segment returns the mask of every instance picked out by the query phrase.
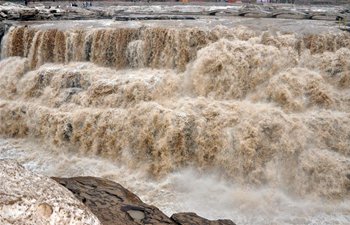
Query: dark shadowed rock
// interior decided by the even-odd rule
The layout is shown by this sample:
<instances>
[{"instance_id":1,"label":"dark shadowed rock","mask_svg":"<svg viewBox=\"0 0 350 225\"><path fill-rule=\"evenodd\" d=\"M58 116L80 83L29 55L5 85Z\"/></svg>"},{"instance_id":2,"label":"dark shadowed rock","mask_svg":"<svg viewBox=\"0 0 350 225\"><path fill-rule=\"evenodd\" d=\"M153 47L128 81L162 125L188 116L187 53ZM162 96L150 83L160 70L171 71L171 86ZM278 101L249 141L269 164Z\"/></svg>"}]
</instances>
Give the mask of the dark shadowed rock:
<instances>
[{"instance_id":1,"label":"dark shadowed rock","mask_svg":"<svg viewBox=\"0 0 350 225\"><path fill-rule=\"evenodd\" d=\"M103 225L116 225L157 224L176 224L157 208L153 206L150 206L142 202L136 195L124 188L119 184L108 180L92 177L77 177L73 178L52 178L69 190L93 212L100 220Z\"/></svg>"},{"instance_id":2,"label":"dark shadowed rock","mask_svg":"<svg viewBox=\"0 0 350 225\"><path fill-rule=\"evenodd\" d=\"M177 223L177 224L186 225L236 225L230 220L209 220L201 217L194 213L176 213L171 216L171 219Z\"/></svg>"},{"instance_id":3,"label":"dark shadowed rock","mask_svg":"<svg viewBox=\"0 0 350 225\"><path fill-rule=\"evenodd\" d=\"M194 225L235 225L231 220L221 220L211 221L204 218L200 217L194 213L179 213L175 214L170 218L168 217L156 207L148 205L141 201L140 198L117 183L104 179L92 177L56 178L58 177L53 177L53 179L68 189L95 214L103 225L122 225L151 224Z\"/></svg>"}]
</instances>

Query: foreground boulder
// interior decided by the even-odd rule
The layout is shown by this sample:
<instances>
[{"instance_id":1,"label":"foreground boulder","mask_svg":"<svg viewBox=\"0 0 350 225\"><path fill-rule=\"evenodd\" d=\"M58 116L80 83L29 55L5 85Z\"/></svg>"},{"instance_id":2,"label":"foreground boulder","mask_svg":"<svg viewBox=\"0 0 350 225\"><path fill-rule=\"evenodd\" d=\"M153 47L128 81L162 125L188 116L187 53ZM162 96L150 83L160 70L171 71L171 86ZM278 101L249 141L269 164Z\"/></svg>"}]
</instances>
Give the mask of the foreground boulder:
<instances>
[{"instance_id":1,"label":"foreground boulder","mask_svg":"<svg viewBox=\"0 0 350 225\"><path fill-rule=\"evenodd\" d=\"M93 212L100 220L103 225L119 225L148 224L174 224L174 222L170 219L156 207L147 205L140 200L137 196L121 186L121 185L108 180L91 177L77 177L73 178L52 178L64 186L69 190Z\"/></svg>"},{"instance_id":2,"label":"foreground boulder","mask_svg":"<svg viewBox=\"0 0 350 225\"><path fill-rule=\"evenodd\" d=\"M38 175L27 170L13 160L0 160L0 225L11 224L33 224L37 225L46 224L80 224L99 225L100 223L94 214L83 204L75 198L73 194L66 189L49 178Z\"/></svg>"},{"instance_id":3,"label":"foreground boulder","mask_svg":"<svg viewBox=\"0 0 350 225\"><path fill-rule=\"evenodd\" d=\"M198 216L194 213L181 213L175 214L170 218L168 217L157 208L143 203L136 195L124 188L119 184L108 180L92 177L76 177L72 178L52 178L64 186L69 190L81 201L98 217L102 224L107 225L119 225L154 224L200 225L235 225L231 220L223 220L211 221Z\"/></svg>"}]
</instances>

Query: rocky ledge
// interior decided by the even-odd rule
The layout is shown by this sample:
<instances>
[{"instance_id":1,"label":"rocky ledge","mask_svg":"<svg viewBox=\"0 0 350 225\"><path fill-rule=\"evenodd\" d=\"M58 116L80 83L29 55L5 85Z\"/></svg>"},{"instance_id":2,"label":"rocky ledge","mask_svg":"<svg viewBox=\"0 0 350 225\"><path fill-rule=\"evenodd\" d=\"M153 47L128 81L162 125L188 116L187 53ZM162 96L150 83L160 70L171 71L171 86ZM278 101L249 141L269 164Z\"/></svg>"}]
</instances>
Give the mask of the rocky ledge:
<instances>
[{"instance_id":1,"label":"rocky ledge","mask_svg":"<svg viewBox=\"0 0 350 225\"><path fill-rule=\"evenodd\" d=\"M52 179L30 172L13 160L0 160L0 224L83 224L96 225L100 224L107 225L171 224L176 225L235 225L231 220L218 220L212 221L201 217L193 213L178 213L171 216L170 218L154 206L147 205L143 202L134 194L117 183L104 179L93 177L85 177L63 178L53 177Z\"/></svg>"},{"instance_id":2,"label":"rocky ledge","mask_svg":"<svg viewBox=\"0 0 350 225\"><path fill-rule=\"evenodd\" d=\"M193 20L200 16L231 16L267 18L280 18L297 19L337 21L345 23L350 19L350 5L336 6L324 6L326 7L282 4L263 4L259 5L249 4L221 7L216 7L192 5L192 7L186 7L189 5L183 5L179 4L174 7L170 5L149 5L151 4L137 5L131 3L124 5L116 5L88 6L81 3L68 4L67 2L60 2L44 5L40 3L34 3L29 7L23 5L7 2L0 4L0 20L17 20L21 21L40 20L68 20L91 19L100 19L131 20Z\"/></svg>"},{"instance_id":3,"label":"rocky ledge","mask_svg":"<svg viewBox=\"0 0 350 225\"><path fill-rule=\"evenodd\" d=\"M193 213L181 213L173 214L170 218L168 217L156 207L148 205L141 201L140 198L117 183L104 179L93 177L85 177L61 178L53 177L54 180L61 184L69 190L93 212L98 217L102 224L107 225L126 225L149 224L200 225L235 225L231 220L221 220L211 221L201 217Z\"/></svg>"}]
</instances>

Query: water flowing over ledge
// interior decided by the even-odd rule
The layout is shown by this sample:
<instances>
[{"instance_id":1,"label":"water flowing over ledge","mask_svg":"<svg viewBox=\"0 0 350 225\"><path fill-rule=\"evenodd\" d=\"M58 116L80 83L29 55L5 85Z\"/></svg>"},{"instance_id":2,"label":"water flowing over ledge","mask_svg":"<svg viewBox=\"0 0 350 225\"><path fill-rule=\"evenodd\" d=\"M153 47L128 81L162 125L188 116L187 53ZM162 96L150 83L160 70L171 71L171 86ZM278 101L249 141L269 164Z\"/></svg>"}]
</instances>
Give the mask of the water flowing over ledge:
<instances>
[{"instance_id":1,"label":"water flowing over ledge","mask_svg":"<svg viewBox=\"0 0 350 225\"><path fill-rule=\"evenodd\" d=\"M346 33L299 34L276 32L258 32L242 26L231 28L220 26L210 29L143 26L134 28L54 29L41 29L31 25L12 27L2 41L2 60L0 64L0 133L7 137L34 139L53 146L87 156L98 156L135 170L140 169L153 178L162 180L188 168L195 168L203 173L218 171L218 178L242 187L277 189L297 198L321 199L346 205L341 210L345 222L349 220L350 161L349 157L350 109L350 35ZM248 223L235 217L233 221ZM342 219L332 217L328 222ZM285 223L285 217L276 222ZM294 224L305 223L295 219Z\"/></svg>"},{"instance_id":2,"label":"water flowing over ledge","mask_svg":"<svg viewBox=\"0 0 350 225\"><path fill-rule=\"evenodd\" d=\"M194 60L198 51L203 48L222 39L232 39L246 41L250 43L249 39L260 38L257 43L284 49L289 49L300 55L305 50L310 50L311 54L320 53L327 51L333 52L341 48L349 48L350 39L348 34L344 33L319 35L311 34L300 37L295 37L291 35L272 36L267 32L259 38L257 32L245 28L229 29L221 26L211 30L204 30L197 28L173 28L151 27L130 28L76 29L63 30L55 29L40 30L26 26L12 28L4 38L2 52L2 58L13 56L28 57L30 68L35 68L46 63L67 63L73 61L90 61L98 65L119 68L141 68L145 67L160 68L175 68L183 72L189 62Z\"/></svg>"}]
</instances>

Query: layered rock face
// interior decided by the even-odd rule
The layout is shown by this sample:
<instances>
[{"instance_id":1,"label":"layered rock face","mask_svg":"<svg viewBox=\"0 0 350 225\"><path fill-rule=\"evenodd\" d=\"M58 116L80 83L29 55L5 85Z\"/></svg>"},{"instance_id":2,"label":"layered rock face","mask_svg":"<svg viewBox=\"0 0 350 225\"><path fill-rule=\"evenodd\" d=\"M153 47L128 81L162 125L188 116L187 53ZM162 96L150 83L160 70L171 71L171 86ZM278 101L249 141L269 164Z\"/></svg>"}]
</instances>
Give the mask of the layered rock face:
<instances>
[{"instance_id":1,"label":"layered rock face","mask_svg":"<svg viewBox=\"0 0 350 225\"><path fill-rule=\"evenodd\" d=\"M205 16L231 16L267 18L286 18L316 20L327 20L332 21L345 19L347 22L350 15L348 7L346 5L334 7L330 5L321 7L320 6L286 5L275 5L271 4L263 5L250 5L248 4L219 6L212 3L214 5L193 5L189 7L180 4L175 7L171 5L157 5L125 3L114 5L109 2L105 1L102 3L94 3L94 7L87 6L82 3L69 4L68 2L56 2L54 3L46 2L45 6L40 3L30 3L31 7L27 7L19 4L15 4L7 2L0 4L0 20L15 20L19 21L40 20L53 20L108 19L115 18L118 20L130 20L179 19L195 19L195 17L162 17L165 15L195 15L196 17ZM139 17L140 14L144 16ZM156 17L153 15L159 15Z\"/></svg>"},{"instance_id":2,"label":"layered rock face","mask_svg":"<svg viewBox=\"0 0 350 225\"><path fill-rule=\"evenodd\" d=\"M33 173L25 169L20 165L14 161L10 160L0 160L0 224L4 225L9 224L34 224L38 225L45 224L82 224L97 225L101 224L95 215L85 206L74 197L71 193L51 179Z\"/></svg>"}]
</instances>

